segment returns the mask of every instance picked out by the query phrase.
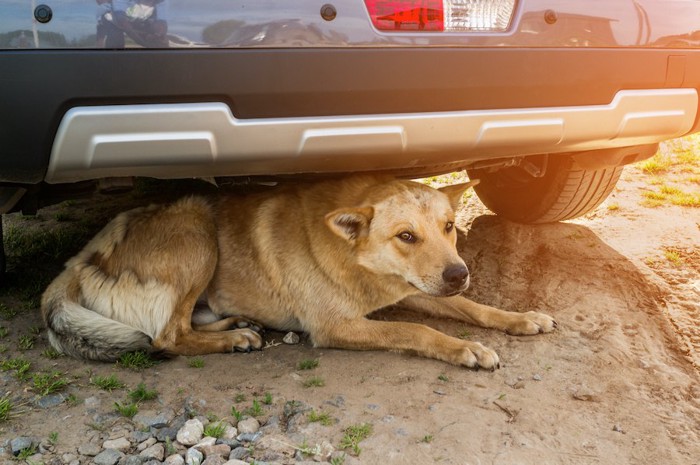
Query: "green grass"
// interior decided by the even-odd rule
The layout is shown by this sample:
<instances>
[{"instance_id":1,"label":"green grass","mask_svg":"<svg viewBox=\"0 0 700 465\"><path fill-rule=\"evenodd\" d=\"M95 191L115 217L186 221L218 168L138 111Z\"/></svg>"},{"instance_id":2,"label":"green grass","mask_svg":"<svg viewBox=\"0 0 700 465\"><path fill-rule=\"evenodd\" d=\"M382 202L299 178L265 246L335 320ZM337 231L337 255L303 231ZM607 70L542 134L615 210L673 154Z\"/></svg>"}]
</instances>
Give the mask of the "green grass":
<instances>
[{"instance_id":1,"label":"green grass","mask_svg":"<svg viewBox=\"0 0 700 465\"><path fill-rule=\"evenodd\" d=\"M52 347L50 347L42 351L41 355L46 358L51 359L53 360L62 356L62 354L60 353Z\"/></svg>"},{"instance_id":2,"label":"green grass","mask_svg":"<svg viewBox=\"0 0 700 465\"><path fill-rule=\"evenodd\" d=\"M31 445L30 447L23 449L16 455L15 459L18 461L25 461L30 457L37 453L37 446L35 445Z\"/></svg>"},{"instance_id":3,"label":"green grass","mask_svg":"<svg viewBox=\"0 0 700 465\"><path fill-rule=\"evenodd\" d=\"M344 453L343 455L341 455L331 458L330 463L332 465L343 465L345 462L346 458Z\"/></svg>"},{"instance_id":4,"label":"green grass","mask_svg":"<svg viewBox=\"0 0 700 465\"><path fill-rule=\"evenodd\" d=\"M673 160L670 156L662 154L661 152L657 152L654 156L644 161L640 162L638 166L639 166L642 171L647 174L654 175L667 172L673 164Z\"/></svg>"},{"instance_id":5,"label":"green grass","mask_svg":"<svg viewBox=\"0 0 700 465\"><path fill-rule=\"evenodd\" d=\"M160 363L156 360L155 360L147 353L143 351L135 351L122 354L117 362L117 364L125 368L131 369L136 371L152 367Z\"/></svg>"},{"instance_id":6,"label":"green grass","mask_svg":"<svg viewBox=\"0 0 700 465\"><path fill-rule=\"evenodd\" d=\"M320 387L325 386L325 382L322 377L315 376L307 379L303 382L303 386L306 388L316 387Z\"/></svg>"},{"instance_id":7,"label":"green grass","mask_svg":"<svg viewBox=\"0 0 700 465\"><path fill-rule=\"evenodd\" d=\"M14 358L16 359L11 359L0 361L0 369L3 371L8 371L15 370L15 377L19 380L25 380L29 378L29 371L31 367L31 362L27 360L19 358Z\"/></svg>"},{"instance_id":8,"label":"green grass","mask_svg":"<svg viewBox=\"0 0 700 465\"><path fill-rule=\"evenodd\" d=\"M678 251L670 249L668 249L664 251L664 255L666 259L667 260L675 266L678 266L682 264L683 260L681 255Z\"/></svg>"},{"instance_id":9,"label":"green grass","mask_svg":"<svg viewBox=\"0 0 700 465\"><path fill-rule=\"evenodd\" d=\"M54 431L50 433L49 432L48 440L50 444L55 445L58 443L59 432Z\"/></svg>"},{"instance_id":10,"label":"green grass","mask_svg":"<svg viewBox=\"0 0 700 465\"><path fill-rule=\"evenodd\" d=\"M261 416L263 412L262 407L260 403L257 399L254 399L250 408L246 409L245 413L250 416L255 417Z\"/></svg>"},{"instance_id":11,"label":"green grass","mask_svg":"<svg viewBox=\"0 0 700 465\"><path fill-rule=\"evenodd\" d=\"M9 307L6 305L2 303L0 303L0 318L4 319L5 320L10 320L15 317L18 313L16 309Z\"/></svg>"},{"instance_id":12,"label":"green grass","mask_svg":"<svg viewBox=\"0 0 700 465\"><path fill-rule=\"evenodd\" d=\"M448 376L444 374L440 374L439 376L438 374L438 380L445 382L447 382L449 381L449 377Z\"/></svg>"},{"instance_id":13,"label":"green grass","mask_svg":"<svg viewBox=\"0 0 700 465\"><path fill-rule=\"evenodd\" d=\"M226 424L219 422L215 423L210 423L205 426L203 434L208 437L221 438L226 430Z\"/></svg>"},{"instance_id":14,"label":"green grass","mask_svg":"<svg viewBox=\"0 0 700 465\"><path fill-rule=\"evenodd\" d=\"M155 390L148 390L144 383L139 383L139 385L133 390L128 393L128 397L130 398L133 403L138 403L144 401L153 400L158 397L158 392Z\"/></svg>"},{"instance_id":15,"label":"green grass","mask_svg":"<svg viewBox=\"0 0 700 465\"><path fill-rule=\"evenodd\" d=\"M244 416L244 412L239 411L235 406L232 406L231 409L231 415L238 421L242 420Z\"/></svg>"},{"instance_id":16,"label":"green grass","mask_svg":"<svg viewBox=\"0 0 700 465\"><path fill-rule=\"evenodd\" d=\"M334 423L329 414L325 412L317 412L313 410L307 416L308 421L311 423L317 422L325 426L329 426Z\"/></svg>"},{"instance_id":17,"label":"green grass","mask_svg":"<svg viewBox=\"0 0 700 465\"><path fill-rule=\"evenodd\" d=\"M125 387L125 384L120 381L114 374L113 374L108 376L103 376L97 375L91 378L90 383L99 388L106 391L110 392L116 389L121 389Z\"/></svg>"},{"instance_id":18,"label":"green grass","mask_svg":"<svg viewBox=\"0 0 700 465\"><path fill-rule=\"evenodd\" d=\"M246 395L242 393L239 393L235 395L234 401L237 403L244 402L246 399Z\"/></svg>"},{"instance_id":19,"label":"green grass","mask_svg":"<svg viewBox=\"0 0 700 465\"><path fill-rule=\"evenodd\" d=\"M271 405L273 402L273 398L271 393L267 392L264 395L263 400L262 400L265 405Z\"/></svg>"},{"instance_id":20,"label":"green grass","mask_svg":"<svg viewBox=\"0 0 700 465\"><path fill-rule=\"evenodd\" d=\"M123 405L118 402L115 402L115 411L116 411L123 416L129 418L133 418L137 414L139 410L138 405L134 403L124 404Z\"/></svg>"},{"instance_id":21,"label":"green grass","mask_svg":"<svg viewBox=\"0 0 700 465\"><path fill-rule=\"evenodd\" d=\"M0 326L0 339L7 337L9 333L9 331L7 328Z\"/></svg>"},{"instance_id":22,"label":"green grass","mask_svg":"<svg viewBox=\"0 0 700 465\"><path fill-rule=\"evenodd\" d=\"M425 443L430 443L433 441L434 437L433 435L426 435L422 438L422 442Z\"/></svg>"},{"instance_id":23,"label":"green grass","mask_svg":"<svg viewBox=\"0 0 700 465\"><path fill-rule=\"evenodd\" d=\"M44 396L58 392L62 390L70 383L68 379L62 377L61 373L57 371L53 371L46 373L38 373L33 376L33 384L34 388L39 395Z\"/></svg>"},{"instance_id":24,"label":"green grass","mask_svg":"<svg viewBox=\"0 0 700 465\"><path fill-rule=\"evenodd\" d=\"M319 363L319 359L304 359L298 363L298 369L301 370L310 370L318 367Z\"/></svg>"},{"instance_id":25,"label":"green grass","mask_svg":"<svg viewBox=\"0 0 700 465\"><path fill-rule=\"evenodd\" d=\"M18 338L17 346L20 351L25 351L29 350L33 348L35 343L35 337L28 335L23 335Z\"/></svg>"},{"instance_id":26,"label":"green grass","mask_svg":"<svg viewBox=\"0 0 700 465\"><path fill-rule=\"evenodd\" d=\"M370 436L373 431L372 425L368 423L361 423L363 424L352 425L344 429L344 433L339 446L342 449L351 449L355 455L360 455L361 451L359 443Z\"/></svg>"},{"instance_id":27,"label":"green grass","mask_svg":"<svg viewBox=\"0 0 700 465\"><path fill-rule=\"evenodd\" d=\"M203 358L199 357L193 357L195 358L191 358L188 362L188 365L193 368L202 368L205 366L205 362Z\"/></svg>"},{"instance_id":28,"label":"green grass","mask_svg":"<svg viewBox=\"0 0 700 465\"><path fill-rule=\"evenodd\" d=\"M13 403L9 397L9 393L0 397L0 423L8 420L11 418L14 406Z\"/></svg>"},{"instance_id":29,"label":"green grass","mask_svg":"<svg viewBox=\"0 0 700 465\"><path fill-rule=\"evenodd\" d=\"M642 205L649 207L656 207L669 204L679 206L696 208L700 207L700 193L691 192L687 192L675 186L661 185L658 191L646 191L642 194L644 198Z\"/></svg>"}]
</instances>

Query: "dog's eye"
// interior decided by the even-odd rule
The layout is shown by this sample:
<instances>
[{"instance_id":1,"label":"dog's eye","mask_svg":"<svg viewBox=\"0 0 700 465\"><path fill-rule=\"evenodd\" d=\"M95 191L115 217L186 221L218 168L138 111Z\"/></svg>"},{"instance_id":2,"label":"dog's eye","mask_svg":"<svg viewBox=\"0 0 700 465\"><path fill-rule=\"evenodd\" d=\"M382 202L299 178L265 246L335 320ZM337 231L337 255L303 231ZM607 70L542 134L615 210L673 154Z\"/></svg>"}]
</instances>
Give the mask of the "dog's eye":
<instances>
[{"instance_id":1,"label":"dog's eye","mask_svg":"<svg viewBox=\"0 0 700 465\"><path fill-rule=\"evenodd\" d=\"M446 223L445 230L447 233L451 232L454 228L454 222L450 222L452 221Z\"/></svg>"},{"instance_id":2,"label":"dog's eye","mask_svg":"<svg viewBox=\"0 0 700 465\"><path fill-rule=\"evenodd\" d=\"M400 233L395 237L397 237L402 241L406 243L415 243L417 239L416 238L413 234L407 231L405 231Z\"/></svg>"}]
</instances>

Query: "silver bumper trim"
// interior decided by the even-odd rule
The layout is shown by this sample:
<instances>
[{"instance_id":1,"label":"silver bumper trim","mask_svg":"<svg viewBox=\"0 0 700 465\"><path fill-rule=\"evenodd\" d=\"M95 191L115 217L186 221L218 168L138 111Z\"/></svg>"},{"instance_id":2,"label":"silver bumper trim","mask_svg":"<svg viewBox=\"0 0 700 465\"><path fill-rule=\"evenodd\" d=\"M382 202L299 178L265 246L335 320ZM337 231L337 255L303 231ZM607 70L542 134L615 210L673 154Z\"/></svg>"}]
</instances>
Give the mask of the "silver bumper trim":
<instances>
[{"instance_id":1,"label":"silver bumper trim","mask_svg":"<svg viewBox=\"0 0 700 465\"><path fill-rule=\"evenodd\" d=\"M161 178L175 178L412 168L462 161L466 162L517 155L579 151L655 143L684 135L693 128L698 107L698 95L695 89L621 90L609 104L587 106L324 117L236 119L226 104L218 102L80 107L70 109L61 121L52 151L46 181L58 183L117 176L145 176Z\"/></svg>"}]
</instances>

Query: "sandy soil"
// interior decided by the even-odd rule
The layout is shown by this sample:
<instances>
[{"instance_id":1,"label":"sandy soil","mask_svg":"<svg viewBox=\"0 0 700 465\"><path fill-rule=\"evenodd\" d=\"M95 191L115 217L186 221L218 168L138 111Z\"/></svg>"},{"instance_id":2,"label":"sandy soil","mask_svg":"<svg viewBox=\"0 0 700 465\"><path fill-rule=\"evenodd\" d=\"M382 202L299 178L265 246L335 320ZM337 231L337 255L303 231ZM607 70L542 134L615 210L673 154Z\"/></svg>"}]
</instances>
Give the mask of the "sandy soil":
<instances>
[{"instance_id":1,"label":"sandy soil","mask_svg":"<svg viewBox=\"0 0 700 465\"><path fill-rule=\"evenodd\" d=\"M258 353L206 356L204 368L192 368L184 357L138 372L107 364L83 363L64 358L49 360L38 355L46 348L43 331L33 349L24 353L40 367L71 374L75 380L67 390L78 398L78 404L65 403L46 410L27 405L13 420L0 424L0 437L7 439L23 434L44 437L59 431L58 451L72 452L92 434L91 418L80 401L91 396L101 399L104 411L125 397L124 391L103 392L88 384L89 374L116 374L131 387L143 382L159 391L159 400L151 409L180 408L187 397L204 413L228 419L237 394L245 394L248 401L269 391L274 399L262 417L278 414L287 400L300 400L333 417L333 425L310 424L289 440L314 444L327 440L337 447L346 426L364 422L373 424L373 434L361 443L360 464L700 464L700 213L698 209L665 205L653 209L641 206L642 192L651 188L639 167L628 168L613 196L591 216L568 223L528 227L507 222L490 214L474 197L460 213L462 236L458 245L474 276L468 296L480 302L515 311L538 310L554 315L561 326L555 333L533 337L515 337L446 320L430 320L393 309L379 314L376 318L404 318L425 323L447 333L477 340L497 350L503 363L497 372L472 371L404 354L313 349L304 339L298 346L274 345ZM0 324L13 327L10 340L41 321L35 311ZM0 384L2 391L32 390L5 375ZM320 366L307 372L297 369L299 360L317 358ZM326 386L305 388L302 382L312 376L323 378ZM676 265L663 254L671 248L682 257ZM271 333L266 339L280 341L282 334ZM14 356L12 349L1 357Z\"/></svg>"}]
</instances>

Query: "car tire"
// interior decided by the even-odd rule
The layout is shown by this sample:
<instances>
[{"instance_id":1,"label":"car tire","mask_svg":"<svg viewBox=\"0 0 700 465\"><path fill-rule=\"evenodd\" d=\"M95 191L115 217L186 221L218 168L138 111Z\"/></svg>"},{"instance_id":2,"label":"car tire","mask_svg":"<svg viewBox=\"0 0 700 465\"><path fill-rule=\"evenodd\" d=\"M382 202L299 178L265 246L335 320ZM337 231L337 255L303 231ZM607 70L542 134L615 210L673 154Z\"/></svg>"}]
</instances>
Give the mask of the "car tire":
<instances>
[{"instance_id":1,"label":"car tire","mask_svg":"<svg viewBox=\"0 0 700 465\"><path fill-rule=\"evenodd\" d=\"M593 210L605 200L615 187L623 168L618 166L595 169L585 169L578 167L571 156L543 156L545 161L539 160L545 173L539 177L531 175L521 166L512 167L490 172L486 169L468 170L470 179L480 179L480 183L474 188L477 194L486 207L495 213L512 221L522 223L547 223L561 221L579 217Z\"/></svg>"}]
</instances>

